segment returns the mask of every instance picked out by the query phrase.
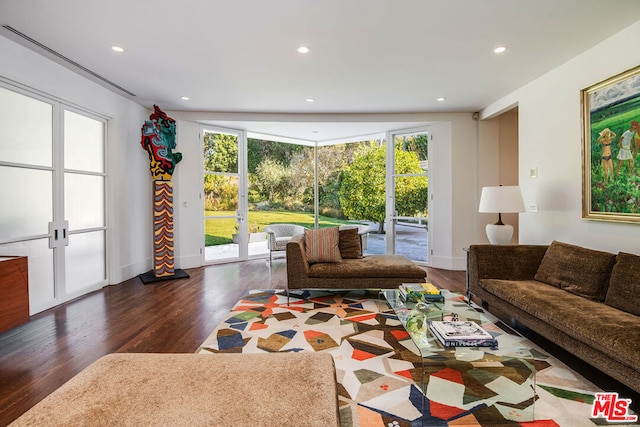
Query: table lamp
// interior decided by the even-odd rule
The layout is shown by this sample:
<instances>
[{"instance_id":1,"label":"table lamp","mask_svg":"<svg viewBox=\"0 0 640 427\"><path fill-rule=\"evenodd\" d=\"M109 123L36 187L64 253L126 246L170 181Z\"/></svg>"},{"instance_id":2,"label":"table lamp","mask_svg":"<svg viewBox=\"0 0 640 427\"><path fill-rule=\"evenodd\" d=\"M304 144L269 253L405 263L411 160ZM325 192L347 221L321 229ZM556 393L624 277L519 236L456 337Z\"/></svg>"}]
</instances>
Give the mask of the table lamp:
<instances>
[{"instance_id":1,"label":"table lamp","mask_svg":"<svg viewBox=\"0 0 640 427\"><path fill-rule=\"evenodd\" d=\"M493 186L491 187L483 187L480 200L479 209L479 213L499 213L498 222L494 224L487 224L486 229L486 234L491 244L508 244L511 240L513 233L513 226L502 223L501 213L515 213L524 211L524 204L519 186Z\"/></svg>"}]
</instances>

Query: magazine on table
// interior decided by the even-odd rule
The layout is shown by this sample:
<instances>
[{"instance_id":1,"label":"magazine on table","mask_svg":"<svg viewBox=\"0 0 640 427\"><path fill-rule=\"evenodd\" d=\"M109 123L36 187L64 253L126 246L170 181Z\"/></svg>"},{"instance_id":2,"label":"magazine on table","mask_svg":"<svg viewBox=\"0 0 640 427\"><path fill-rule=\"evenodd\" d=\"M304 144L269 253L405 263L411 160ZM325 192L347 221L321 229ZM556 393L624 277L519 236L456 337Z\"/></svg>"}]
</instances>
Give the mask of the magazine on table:
<instances>
[{"instance_id":1,"label":"magazine on table","mask_svg":"<svg viewBox=\"0 0 640 427\"><path fill-rule=\"evenodd\" d=\"M429 326L430 330L443 346L490 347L497 347L498 343L496 339L474 322L470 321L430 321Z\"/></svg>"},{"instance_id":2,"label":"magazine on table","mask_svg":"<svg viewBox=\"0 0 640 427\"><path fill-rule=\"evenodd\" d=\"M399 291L402 297L406 300L412 300L416 302L421 300L430 301L443 301L444 297L439 289L437 289L432 283L404 283L399 286Z\"/></svg>"}]
</instances>

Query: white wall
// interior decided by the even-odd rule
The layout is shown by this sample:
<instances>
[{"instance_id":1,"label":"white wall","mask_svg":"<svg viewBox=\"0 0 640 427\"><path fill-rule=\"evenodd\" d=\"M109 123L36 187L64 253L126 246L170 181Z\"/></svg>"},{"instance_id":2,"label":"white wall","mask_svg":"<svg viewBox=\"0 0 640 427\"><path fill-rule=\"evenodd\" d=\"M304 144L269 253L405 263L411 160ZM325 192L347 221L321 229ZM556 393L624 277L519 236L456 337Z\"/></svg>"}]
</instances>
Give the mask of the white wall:
<instances>
[{"instance_id":1,"label":"white wall","mask_svg":"<svg viewBox=\"0 0 640 427\"><path fill-rule=\"evenodd\" d=\"M199 134L201 126L197 123L177 119L177 133L176 138L177 150L183 154L183 159L176 167L173 178L174 184L174 216L176 267L183 268L194 268L202 265L202 258L200 250L204 238L203 201L201 194L203 187L203 149Z\"/></svg>"},{"instance_id":2,"label":"white wall","mask_svg":"<svg viewBox=\"0 0 640 427\"><path fill-rule=\"evenodd\" d=\"M491 117L517 104L519 108L519 180L525 203L539 203L539 213L520 213L520 243L549 244L553 239L612 252L622 251L640 253L640 224L614 223L581 219L582 169L581 109L580 90L640 64L640 51L637 44L640 39L640 20L634 24L596 46L484 109L481 117ZM538 167L538 178L529 178L528 173L532 167Z\"/></svg>"},{"instance_id":3,"label":"white wall","mask_svg":"<svg viewBox=\"0 0 640 427\"><path fill-rule=\"evenodd\" d=\"M472 236L476 234L477 191L475 184L477 173L477 144L478 122L472 119L472 113L447 114L450 122L442 122L434 127L434 149L429 166L432 172L429 190L433 197L432 203L434 208L430 213L429 227L431 239L428 246L434 251L430 257L430 266L452 270L466 270L466 254L464 250L472 241ZM439 141L446 141L449 135L450 145L438 144Z\"/></svg>"},{"instance_id":4,"label":"white wall","mask_svg":"<svg viewBox=\"0 0 640 427\"><path fill-rule=\"evenodd\" d=\"M99 85L56 63L0 35L0 75L3 79L12 81L45 95L96 113L108 119L107 133L107 213L109 264L109 283L118 283L150 269L152 265L152 182L148 167L147 153L140 146L140 129L143 122L148 119L149 113L144 107Z\"/></svg>"},{"instance_id":5,"label":"white wall","mask_svg":"<svg viewBox=\"0 0 640 427\"><path fill-rule=\"evenodd\" d=\"M477 163L478 167L478 173L476 182L477 198L474 206L477 211L482 187L486 186L507 185L519 185L518 146L518 118L517 107L494 118L481 120L479 124ZM489 214L477 214L476 233L473 239L473 243L489 243L485 230L486 224L494 224L498 219L498 215L493 213ZM518 244L519 230L519 215L515 213L502 213L503 223L513 226L513 236L510 244Z\"/></svg>"},{"instance_id":6,"label":"white wall","mask_svg":"<svg viewBox=\"0 0 640 427\"><path fill-rule=\"evenodd\" d=\"M488 223L494 224L498 217L494 214L477 214L482 187L487 186L494 186L500 184L499 164L500 138L500 131L499 120L493 119L491 120L483 120L479 122L477 157L477 178L473 184L476 189L476 195L474 207L474 213L476 213L476 230L471 243L483 243L488 244L489 242L486 236L485 227Z\"/></svg>"}]
</instances>

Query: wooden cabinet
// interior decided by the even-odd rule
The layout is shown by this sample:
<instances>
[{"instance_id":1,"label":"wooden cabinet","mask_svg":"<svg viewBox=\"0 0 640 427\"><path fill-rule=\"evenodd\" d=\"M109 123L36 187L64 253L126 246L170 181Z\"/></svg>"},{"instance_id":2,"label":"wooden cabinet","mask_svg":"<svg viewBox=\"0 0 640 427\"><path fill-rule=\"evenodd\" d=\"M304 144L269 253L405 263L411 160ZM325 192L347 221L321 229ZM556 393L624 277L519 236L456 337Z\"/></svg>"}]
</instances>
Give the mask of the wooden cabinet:
<instances>
[{"instance_id":1,"label":"wooden cabinet","mask_svg":"<svg viewBox=\"0 0 640 427\"><path fill-rule=\"evenodd\" d=\"M27 257L22 256L20 257L0 257L0 333L23 323L29 321L29 304L28 281L28 268Z\"/></svg>"}]
</instances>

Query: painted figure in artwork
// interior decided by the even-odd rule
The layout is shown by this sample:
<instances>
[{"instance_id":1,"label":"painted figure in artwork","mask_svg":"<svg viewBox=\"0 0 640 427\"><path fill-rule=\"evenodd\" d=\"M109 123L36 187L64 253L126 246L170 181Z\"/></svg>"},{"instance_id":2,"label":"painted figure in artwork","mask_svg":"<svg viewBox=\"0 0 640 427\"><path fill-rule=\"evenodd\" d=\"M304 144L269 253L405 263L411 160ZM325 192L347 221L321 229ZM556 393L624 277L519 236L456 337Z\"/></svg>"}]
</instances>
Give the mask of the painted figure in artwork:
<instances>
[{"instance_id":1,"label":"painted figure in artwork","mask_svg":"<svg viewBox=\"0 0 640 427\"><path fill-rule=\"evenodd\" d=\"M154 111L150 116L150 120L145 121L142 128L141 146L148 152L150 161L150 169L154 180L170 181L175 167L182 158L182 154L172 152L176 147L175 134L176 136L176 127L175 120L170 117L156 105L154 105Z\"/></svg>"},{"instance_id":2,"label":"painted figure in artwork","mask_svg":"<svg viewBox=\"0 0 640 427\"><path fill-rule=\"evenodd\" d=\"M633 161L634 157L632 153L632 144L637 126L637 122L633 122L630 125L630 129L625 131L621 136L619 141L620 147L617 157L618 161L617 166L617 173L620 173L621 166L624 161L628 161L629 173L628 171L630 177L633 172ZM635 123L636 129L634 129L634 123Z\"/></svg>"},{"instance_id":3,"label":"painted figure in artwork","mask_svg":"<svg viewBox=\"0 0 640 427\"><path fill-rule=\"evenodd\" d=\"M614 174L614 167L612 157L611 144L616 136L617 135L608 128L601 131L597 140L598 142L602 144L603 151L602 154L602 164L604 176L604 182L606 183L610 177L611 180L613 180Z\"/></svg>"},{"instance_id":4,"label":"painted figure in artwork","mask_svg":"<svg viewBox=\"0 0 640 427\"><path fill-rule=\"evenodd\" d=\"M631 124L631 129L634 133L635 150L633 154L634 160L637 155L639 150L640 150L640 126L638 122L634 120Z\"/></svg>"}]
</instances>

